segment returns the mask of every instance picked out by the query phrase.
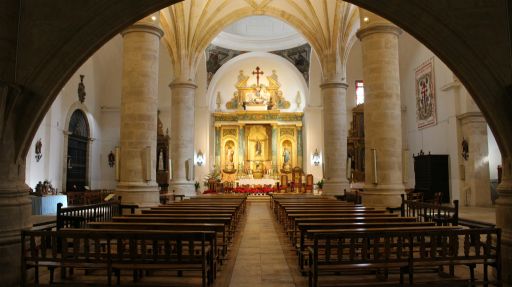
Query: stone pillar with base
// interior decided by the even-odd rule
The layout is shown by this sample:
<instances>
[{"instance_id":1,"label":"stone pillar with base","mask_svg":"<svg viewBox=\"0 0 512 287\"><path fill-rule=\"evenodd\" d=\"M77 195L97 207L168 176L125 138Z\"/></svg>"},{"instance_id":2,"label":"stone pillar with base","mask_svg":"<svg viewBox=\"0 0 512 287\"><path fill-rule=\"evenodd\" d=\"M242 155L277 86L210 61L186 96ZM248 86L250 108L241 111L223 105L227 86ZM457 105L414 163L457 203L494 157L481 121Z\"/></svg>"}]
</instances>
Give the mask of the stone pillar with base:
<instances>
[{"instance_id":1,"label":"stone pillar with base","mask_svg":"<svg viewBox=\"0 0 512 287\"><path fill-rule=\"evenodd\" d=\"M487 123L481 112L468 112L457 116L461 124L461 131L463 139L467 141L468 147L467 157L462 159L465 173L462 190L470 194L461 194L461 200L465 205L474 206L489 207L492 205L490 188L490 180L489 163L487 159L488 155ZM462 155L462 144L459 147Z\"/></svg>"},{"instance_id":2,"label":"stone pillar with base","mask_svg":"<svg viewBox=\"0 0 512 287\"><path fill-rule=\"evenodd\" d=\"M190 81L174 81L169 86L171 89L171 104L172 108L171 119L171 145L172 177L170 185L170 189L175 191L176 194L182 194L186 196L195 196L193 168L194 162L194 147L195 117L194 110L195 96L197 85Z\"/></svg>"},{"instance_id":3,"label":"stone pillar with base","mask_svg":"<svg viewBox=\"0 0 512 287\"><path fill-rule=\"evenodd\" d=\"M122 198L123 203L132 203L143 206L159 205L159 193L156 181L156 152L157 132L158 90L159 41L163 34L162 30L158 27L158 13L143 19L123 31L123 80L121 106L120 151L120 176L116 191Z\"/></svg>"},{"instance_id":4,"label":"stone pillar with base","mask_svg":"<svg viewBox=\"0 0 512 287\"><path fill-rule=\"evenodd\" d=\"M499 196L495 203L496 211L496 219L497 227L502 228L501 238L502 274L503 286L512 286L512 157L504 154L503 152L502 157L502 180L497 189Z\"/></svg>"},{"instance_id":5,"label":"stone pillar with base","mask_svg":"<svg viewBox=\"0 0 512 287\"><path fill-rule=\"evenodd\" d=\"M361 29L356 33L361 42L363 58L363 74L365 90L364 116L365 136L365 183L362 195L362 203L367 206L388 207L400 207L401 200L400 196L404 191L402 172L402 136L401 113L400 86L398 48L398 37L401 32L399 28L381 17L360 9ZM375 153L371 150L375 149Z\"/></svg>"},{"instance_id":6,"label":"stone pillar with base","mask_svg":"<svg viewBox=\"0 0 512 287\"><path fill-rule=\"evenodd\" d=\"M349 190L349 183L346 177L347 141L347 124L346 101L347 84L340 81L326 81L320 86L323 99L324 113L323 111L324 123L324 174L325 182L323 188L323 195L342 195L345 190Z\"/></svg>"}]
</instances>

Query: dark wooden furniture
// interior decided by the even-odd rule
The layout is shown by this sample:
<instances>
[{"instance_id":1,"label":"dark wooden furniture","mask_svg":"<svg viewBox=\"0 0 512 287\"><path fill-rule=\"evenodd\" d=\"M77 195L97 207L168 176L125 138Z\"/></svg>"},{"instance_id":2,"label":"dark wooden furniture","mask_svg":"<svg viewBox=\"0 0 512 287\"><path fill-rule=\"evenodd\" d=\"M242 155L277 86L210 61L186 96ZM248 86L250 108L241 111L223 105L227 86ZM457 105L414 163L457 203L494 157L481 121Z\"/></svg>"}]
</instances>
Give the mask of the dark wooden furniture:
<instances>
[{"instance_id":1,"label":"dark wooden furniture","mask_svg":"<svg viewBox=\"0 0 512 287\"><path fill-rule=\"evenodd\" d=\"M214 277L215 240L216 236L214 231L170 231L87 229L65 229L58 231L23 230L21 234L22 250L21 254L22 274L22 287L27 285L27 270L35 267L35 284L39 286L39 267L47 267L51 269L50 284L53 283L53 269L60 268L65 278L67 268L78 268L106 270L107 282L110 287L112 274L116 273L119 286L120 270L154 270L197 271L201 272L203 287L212 282ZM64 244L54 244L60 241ZM134 271L134 280L136 276Z\"/></svg>"},{"instance_id":2,"label":"dark wooden furniture","mask_svg":"<svg viewBox=\"0 0 512 287\"><path fill-rule=\"evenodd\" d=\"M454 276L454 265L464 265L469 267L470 276L468 284L474 285L476 281L474 269L478 265L483 266L483 285L493 283L497 286L501 286L501 260L500 256L501 230L493 228L467 229L459 227L435 226L433 227L372 228L356 230L314 230L308 231L313 239L313 245L309 249L309 286L319 286L318 280L320 275L348 275L364 266L365 270L384 271L386 276L389 270L400 270L400 285L403 286L404 280L404 274L408 274L409 285L414 287L414 269L446 265L450 267L450 275ZM488 266L494 267L496 271L496 280L492 283L488 277ZM440 282L447 279L439 277Z\"/></svg>"},{"instance_id":3,"label":"dark wooden furniture","mask_svg":"<svg viewBox=\"0 0 512 287\"><path fill-rule=\"evenodd\" d=\"M351 160L351 166L347 166L346 168L351 170L351 174L350 179L351 182L365 182L365 152L364 129L364 104L360 104L352 109L352 126L348 132L347 143L347 155Z\"/></svg>"},{"instance_id":4,"label":"dark wooden furniture","mask_svg":"<svg viewBox=\"0 0 512 287\"><path fill-rule=\"evenodd\" d=\"M436 155L430 154L426 155L421 153L414 157L415 185L415 192L419 192L423 193L423 201L435 201L435 194L439 192L441 193L441 203L450 203L449 182L449 159L448 155Z\"/></svg>"},{"instance_id":5,"label":"dark wooden furniture","mask_svg":"<svg viewBox=\"0 0 512 287\"><path fill-rule=\"evenodd\" d=\"M446 226L450 225L455 226L459 224L458 212L459 210L459 200L453 200L453 205L445 204L442 205L434 202L424 202L416 200L405 200L404 196L402 193L401 216L412 216L418 218L418 221L430 222L434 222L438 225L442 226Z\"/></svg>"},{"instance_id":6,"label":"dark wooden furniture","mask_svg":"<svg viewBox=\"0 0 512 287\"><path fill-rule=\"evenodd\" d=\"M118 199L113 201L103 202L102 203L78 206L64 208L62 203L58 203L57 205L56 224L57 230L68 227L75 228L84 227L86 223L93 222L110 221L114 216L118 216L122 214L123 209L129 209L132 215L138 207L137 205L122 205Z\"/></svg>"}]
</instances>

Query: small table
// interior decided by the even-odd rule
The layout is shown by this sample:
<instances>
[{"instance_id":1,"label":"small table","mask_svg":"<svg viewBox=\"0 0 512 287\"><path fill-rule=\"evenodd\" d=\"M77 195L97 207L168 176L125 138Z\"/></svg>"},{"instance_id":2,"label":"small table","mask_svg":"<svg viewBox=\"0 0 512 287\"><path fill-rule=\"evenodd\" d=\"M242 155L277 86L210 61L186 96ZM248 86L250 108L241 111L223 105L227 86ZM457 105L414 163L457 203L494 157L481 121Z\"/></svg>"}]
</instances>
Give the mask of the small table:
<instances>
[{"instance_id":1,"label":"small table","mask_svg":"<svg viewBox=\"0 0 512 287\"><path fill-rule=\"evenodd\" d=\"M173 200L176 201L176 198L180 198L180 201L184 201L183 200L185 196L186 195L180 194L173 194Z\"/></svg>"}]
</instances>

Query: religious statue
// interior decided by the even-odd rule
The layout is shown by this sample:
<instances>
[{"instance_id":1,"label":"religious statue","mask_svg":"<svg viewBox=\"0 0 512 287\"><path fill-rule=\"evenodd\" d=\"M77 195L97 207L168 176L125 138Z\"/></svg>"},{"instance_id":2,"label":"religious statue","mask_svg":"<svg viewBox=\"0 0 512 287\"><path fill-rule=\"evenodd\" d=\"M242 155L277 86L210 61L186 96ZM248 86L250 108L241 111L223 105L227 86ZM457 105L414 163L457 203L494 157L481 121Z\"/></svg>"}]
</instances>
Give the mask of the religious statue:
<instances>
[{"instance_id":1,"label":"religious statue","mask_svg":"<svg viewBox=\"0 0 512 287\"><path fill-rule=\"evenodd\" d=\"M236 172L236 170L234 167L234 151L233 144L232 142L228 142L225 147L225 163L223 171L226 173L231 174Z\"/></svg>"},{"instance_id":2,"label":"religious statue","mask_svg":"<svg viewBox=\"0 0 512 287\"><path fill-rule=\"evenodd\" d=\"M164 166L164 162L163 155L164 157L164 152L163 148L160 148L158 155L158 170L161 170L159 171L165 170Z\"/></svg>"},{"instance_id":3,"label":"religious statue","mask_svg":"<svg viewBox=\"0 0 512 287\"><path fill-rule=\"evenodd\" d=\"M262 144L260 140L257 140L255 144L255 155L257 156L261 156L262 152Z\"/></svg>"},{"instance_id":4,"label":"religious statue","mask_svg":"<svg viewBox=\"0 0 512 287\"><path fill-rule=\"evenodd\" d=\"M78 86L78 88L77 90L80 103L83 103L85 99L86 94L85 90L85 86L83 82L84 76L85 75L80 75L81 80Z\"/></svg>"},{"instance_id":5,"label":"religious statue","mask_svg":"<svg viewBox=\"0 0 512 287\"><path fill-rule=\"evenodd\" d=\"M283 164L281 172L289 173L291 170L291 154L289 149L287 148L289 147L284 147L283 154L282 153L283 159Z\"/></svg>"},{"instance_id":6,"label":"religious statue","mask_svg":"<svg viewBox=\"0 0 512 287\"><path fill-rule=\"evenodd\" d=\"M283 161L284 165L289 164L290 158L290 151L285 146L283 153Z\"/></svg>"}]
</instances>

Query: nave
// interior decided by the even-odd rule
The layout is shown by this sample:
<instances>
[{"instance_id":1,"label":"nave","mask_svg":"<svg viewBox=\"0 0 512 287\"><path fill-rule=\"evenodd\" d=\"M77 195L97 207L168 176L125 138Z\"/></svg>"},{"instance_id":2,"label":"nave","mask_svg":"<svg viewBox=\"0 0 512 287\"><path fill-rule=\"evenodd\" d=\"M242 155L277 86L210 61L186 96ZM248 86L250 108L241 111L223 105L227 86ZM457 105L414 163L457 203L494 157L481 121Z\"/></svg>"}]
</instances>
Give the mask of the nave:
<instances>
[{"instance_id":1,"label":"nave","mask_svg":"<svg viewBox=\"0 0 512 287\"><path fill-rule=\"evenodd\" d=\"M467 264L476 266L476 279L481 283L486 283L481 263L485 261L492 267L500 248L490 240L499 240L499 231L493 228L468 228L452 224L448 226L437 226L419 217L413 218L322 197L301 198L275 195L270 202L240 200L233 209L227 198L205 197L162 206L134 215L115 216L104 222L90 222L77 238L78 230L69 228L61 229L60 233L69 237L56 237L67 243L55 265L46 265L55 268L54 283L75 286L105 284L105 269L113 269L120 286L205 286L206 281L201 282L200 272L192 267L198 254L197 239L191 239L192 230L206 230L215 224L193 224L192 222L219 222L232 210L232 215L214 241L207 244L216 260L207 262L207 282L212 286L354 286L398 285L400 278L396 263L401 263L399 253L408 261L407 246L414 241L414 255L408 259L420 259L429 263L428 274L422 270L414 270L414 285L435 282L439 287L448 283L455 286L467 286L469 275ZM51 257L45 250L51 244L43 237L33 241L30 232L25 232L30 239L30 251L36 250L49 256L40 260L41 268ZM105 251L93 253L103 243L117 251L108 254L108 258L114 265L102 270L101 265L92 266L91 262L105 254ZM157 228L159 233L168 232L167 236L174 236L179 233L188 241L188 247L178 242L178 237L157 247L157 242L149 243ZM100 239L86 234L117 233L116 229L123 229L117 243L111 246L108 240L117 235ZM469 212L465 209L464 222L486 217L485 211ZM58 279L64 263L78 268L65 279ZM179 250L183 249L182 258L170 258ZM454 276L449 276L450 265L447 261L455 265ZM49 282L48 274L43 274L40 279L41 283ZM318 257L310 257L312 250L320 250ZM316 270L317 278L311 283L312 270ZM388 256L386 260L377 260L377 254ZM448 265L441 271L431 266ZM150 260L162 255L156 265ZM139 238L131 238L129 234L136 232ZM411 274L405 274L405 280L412 280ZM186 252L191 248L195 250L195 255ZM350 243L337 238L351 238ZM27 255L28 266L33 258ZM147 252L150 256L139 261ZM132 245L141 238L140 245ZM475 241L477 233L482 240ZM410 234L419 239L411 240ZM322 245L315 243L320 238ZM125 256L124 261L118 259ZM67 240L73 235L73 240Z\"/></svg>"}]
</instances>

